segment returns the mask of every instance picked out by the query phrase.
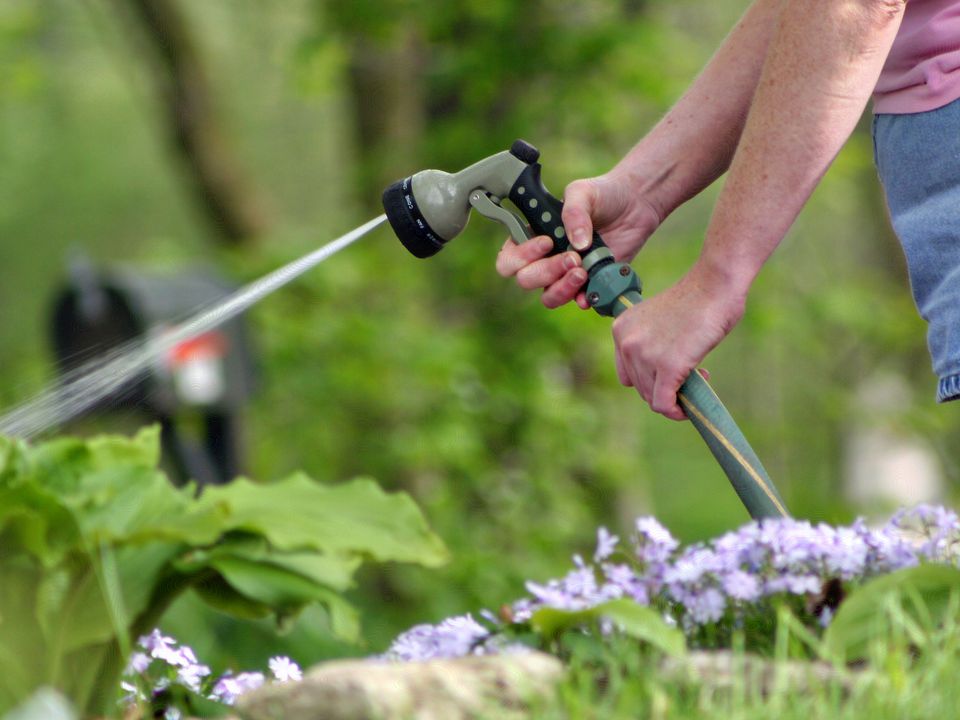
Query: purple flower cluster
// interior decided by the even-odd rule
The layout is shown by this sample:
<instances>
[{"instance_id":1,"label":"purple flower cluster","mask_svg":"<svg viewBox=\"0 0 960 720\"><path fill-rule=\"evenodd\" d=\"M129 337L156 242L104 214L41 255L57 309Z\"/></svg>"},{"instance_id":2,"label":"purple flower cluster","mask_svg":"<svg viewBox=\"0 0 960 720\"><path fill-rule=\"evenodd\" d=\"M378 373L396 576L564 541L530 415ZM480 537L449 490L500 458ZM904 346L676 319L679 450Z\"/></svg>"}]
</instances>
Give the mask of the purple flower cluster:
<instances>
[{"instance_id":1,"label":"purple flower cluster","mask_svg":"<svg viewBox=\"0 0 960 720\"><path fill-rule=\"evenodd\" d=\"M400 661L425 660L439 658L461 657L470 654L483 654L489 650L483 644L490 634L489 630L474 620L471 615L467 615L449 618L437 625L422 624L414 627L397 637L382 658Z\"/></svg>"},{"instance_id":2,"label":"purple flower cluster","mask_svg":"<svg viewBox=\"0 0 960 720\"><path fill-rule=\"evenodd\" d=\"M121 701L125 706L151 701L174 685L178 685L196 694L227 705L233 705L240 696L263 685L266 681L265 674L258 672L244 672L235 675L229 671L213 681L209 666L200 663L192 649L155 629L149 634L139 638L136 650L131 656L124 672L125 680L120 683L125 694ZM288 657L278 656L268 660L274 682L282 683L301 680L302 676L299 666ZM179 710L173 706L165 710L165 714L171 718L179 718Z\"/></svg>"},{"instance_id":3,"label":"purple flower cluster","mask_svg":"<svg viewBox=\"0 0 960 720\"><path fill-rule=\"evenodd\" d=\"M585 610L617 597L660 608L668 617L677 620L692 637L699 628L728 619L737 623L749 612L764 612L768 601L777 597L815 598L831 581L852 584L922 562L957 563L960 556L960 519L954 511L941 507L921 506L895 514L887 524L874 530L862 520L841 527L788 519L753 522L707 543L698 543L681 550L678 541L654 517L639 517L626 544L605 528L599 528L592 564L574 555L574 567L566 576L543 583L527 582L529 596L511 605L512 623L525 623L541 607L573 611ZM494 651L498 619L486 613L494 628L488 630L468 616L450 619L436 626L420 625L398 637L385 656L396 660L418 660ZM813 611L822 626L829 622L833 608L820 602Z\"/></svg>"}]
</instances>

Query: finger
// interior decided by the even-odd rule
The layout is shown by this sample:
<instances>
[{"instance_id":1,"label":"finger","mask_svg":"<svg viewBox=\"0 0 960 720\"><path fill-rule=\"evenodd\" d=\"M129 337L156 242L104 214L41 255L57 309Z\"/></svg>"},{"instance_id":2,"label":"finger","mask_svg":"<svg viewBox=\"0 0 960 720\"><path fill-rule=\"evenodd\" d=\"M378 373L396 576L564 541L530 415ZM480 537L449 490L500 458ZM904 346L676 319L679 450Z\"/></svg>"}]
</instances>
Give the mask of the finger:
<instances>
[{"instance_id":1,"label":"finger","mask_svg":"<svg viewBox=\"0 0 960 720\"><path fill-rule=\"evenodd\" d=\"M707 369L703 368L697 368L699 373L705 380L709 381L711 377L710 373Z\"/></svg>"},{"instance_id":2,"label":"finger","mask_svg":"<svg viewBox=\"0 0 960 720\"><path fill-rule=\"evenodd\" d=\"M564 194L564 207L562 213L562 220L570 243L576 250L585 250L591 245L593 229L592 214L596 199L594 184L586 180L574 181L567 187Z\"/></svg>"},{"instance_id":3,"label":"finger","mask_svg":"<svg viewBox=\"0 0 960 720\"><path fill-rule=\"evenodd\" d=\"M575 267L567 272L560 280L547 287L541 298L544 305L551 309L559 307L569 302L575 298L587 280L587 272L580 267Z\"/></svg>"},{"instance_id":4,"label":"finger","mask_svg":"<svg viewBox=\"0 0 960 720\"><path fill-rule=\"evenodd\" d=\"M585 310L590 309L591 306L589 304L586 297L586 292L579 292L575 299L577 304L580 308Z\"/></svg>"},{"instance_id":5,"label":"finger","mask_svg":"<svg viewBox=\"0 0 960 720\"><path fill-rule=\"evenodd\" d=\"M653 410L671 419L679 421L687 417L678 404L677 399L677 392L679 388L675 383L669 382L665 374L657 373L654 378L653 386L650 404Z\"/></svg>"},{"instance_id":6,"label":"finger","mask_svg":"<svg viewBox=\"0 0 960 720\"><path fill-rule=\"evenodd\" d=\"M559 255L537 260L520 269L516 274L516 280L523 289L545 288L559 281L570 271L579 267L581 261L579 255L573 251Z\"/></svg>"},{"instance_id":7,"label":"finger","mask_svg":"<svg viewBox=\"0 0 960 720\"><path fill-rule=\"evenodd\" d=\"M538 236L518 245L509 240L504 245L497 256L496 269L499 274L504 277L512 277L529 264L546 256L553 248L553 241L545 236Z\"/></svg>"}]
</instances>

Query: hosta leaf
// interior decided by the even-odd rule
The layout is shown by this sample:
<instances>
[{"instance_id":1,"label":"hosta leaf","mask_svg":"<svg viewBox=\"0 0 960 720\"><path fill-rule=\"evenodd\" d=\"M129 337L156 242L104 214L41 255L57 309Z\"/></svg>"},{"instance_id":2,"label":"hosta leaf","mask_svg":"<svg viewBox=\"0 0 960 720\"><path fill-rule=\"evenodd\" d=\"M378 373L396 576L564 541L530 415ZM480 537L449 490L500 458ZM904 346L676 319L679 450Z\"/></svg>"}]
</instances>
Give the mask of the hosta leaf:
<instances>
[{"instance_id":1,"label":"hosta leaf","mask_svg":"<svg viewBox=\"0 0 960 720\"><path fill-rule=\"evenodd\" d=\"M268 484L257 484L245 479L238 479L229 485L209 488L201 499L199 507L221 506L227 514L229 528L262 534L275 547L286 550L314 549L329 552L356 552L374 560L414 562L430 566L440 565L447 560L448 554L441 540L430 530L420 510L409 496L403 493L386 493L372 480L360 479L334 486L321 485L300 474L295 474L282 481Z\"/></svg>"},{"instance_id":2,"label":"hosta leaf","mask_svg":"<svg viewBox=\"0 0 960 720\"><path fill-rule=\"evenodd\" d=\"M220 575L206 578L194 585L194 589L198 596L206 603L217 610L242 619L256 620L268 617L272 611L270 606L252 599L239 592L227 583Z\"/></svg>"},{"instance_id":3,"label":"hosta leaf","mask_svg":"<svg viewBox=\"0 0 960 720\"><path fill-rule=\"evenodd\" d=\"M289 552L275 550L260 536L243 534L229 537L213 547L191 551L174 563L179 572L194 573L213 566L214 561L225 558L236 558L261 563L290 571L315 582L337 590L345 590L351 586L353 575L362 562L360 556L336 555L311 551Z\"/></svg>"},{"instance_id":4,"label":"hosta leaf","mask_svg":"<svg viewBox=\"0 0 960 720\"><path fill-rule=\"evenodd\" d=\"M217 570L230 585L246 596L260 602L282 609L299 606L316 600L323 587L303 576L275 566L234 557L213 558L210 565Z\"/></svg>"},{"instance_id":5,"label":"hosta leaf","mask_svg":"<svg viewBox=\"0 0 960 720\"><path fill-rule=\"evenodd\" d=\"M86 559L74 574L69 595L58 623L59 645L66 650L72 650L88 644L106 641L114 636L111 614L91 561ZM175 546L158 542L132 547L120 547L114 550L116 569L124 608L130 619L135 618L147 608L170 562L177 551Z\"/></svg>"}]
</instances>

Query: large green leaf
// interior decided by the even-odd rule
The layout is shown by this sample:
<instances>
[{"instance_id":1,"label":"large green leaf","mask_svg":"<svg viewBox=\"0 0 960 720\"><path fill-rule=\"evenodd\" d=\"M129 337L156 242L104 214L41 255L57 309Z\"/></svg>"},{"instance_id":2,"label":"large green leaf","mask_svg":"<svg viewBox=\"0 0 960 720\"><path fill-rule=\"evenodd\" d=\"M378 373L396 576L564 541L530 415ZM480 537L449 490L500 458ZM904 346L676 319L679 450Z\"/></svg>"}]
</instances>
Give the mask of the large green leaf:
<instances>
[{"instance_id":1,"label":"large green leaf","mask_svg":"<svg viewBox=\"0 0 960 720\"><path fill-rule=\"evenodd\" d=\"M324 585L338 591L345 590L351 586L353 575L362 562L360 557L355 555L325 553L313 551L287 552L273 549L262 536L244 534L231 536L212 547L193 550L177 560L173 565L181 572L190 574L200 572L207 567L215 567L217 561L224 559L240 559L290 571L316 583Z\"/></svg>"},{"instance_id":2,"label":"large green leaf","mask_svg":"<svg viewBox=\"0 0 960 720\"><path fill-rule=\"evenodd\" d=\"M111 620L111 611L91 560L86 558L72 578L70 590L60 608L57 629L57 643L64 651L72 651L85 645L107 641L114 637L114 629ZM124 611L132 620L146 610L178 549L167 543L156 542L142 545L120 547L114 551L116 568Z\"/></svg>"},{"instance_id":3,"label":"large green leaf","mask_svg":"<svg viewBox=\"0 0 960 720\"><path fill-rule=\"evenodd\" d=\"M268 617L273 610L269 605L252 599L233 588L221 575L201 579L194 585L194 589L197 594L206 604L215 609L241 619L256 620Z\"/></svg>"},{"instance_id":4,"label":"large green leaf","mask_svg":"<svg viewBox=\"0 0 960 720\"><path fill-rule=\"evenodd\" d=\"M356 552L374 560L413 562L435 567L447 561L448 554L442 542L429 528L420 510L409 496L403 493L386 493L372 480L360 479L334 486L324 486L298 473L276 483L259 484L240 478L229 485L207 489L198 506L205 511L215 505L224 508L229 528L263 534L275 548L287 550L323 550L329 552Z\"/></svg>"},{"instance_id":5,"label":"large green leaf","mask_svg":"<svg viewBox=\"0 0 960 720\"><path fill-rule=\"evenodd\" d=\"M221 557L212 560L211 564L220 574L226 585L216 583L206 586L200 596L216 608L227 609L236 614L249 612L251 617L258 617L258 610L264 608L271 609L281 617L288 617L297 613L306 605L313 602L321 602L328 611L332 632L343 640L356 641L359 635L359 620L355 609L336 592L301 575L275 566L237 558Z\"/></svg>"},{"instance_id":6,"label":"large green leaf","mask_svg":"<svg viewBox=\"0 0 960 720\"><path fill-rule=\"evenodd\" d=\"M683 634L679 629L669 626L657 612L649 607L641 605L629 599L622 598L603 603L585 610L571 611L552 608L541 608L534 613L531 619L531 626L546 640L553 640L569 629L586 624L593 624L602 618L610 620L626 634L647 643L669 655L678 656L685 653L686 646Z\"/></svg>"},{"instance_id":7,"label":"large green leaf","mask_svg":"<svg viewBox=\"0 0 960 720\"><path fill-rule=\"evenodd\" d=\"M927 629L943 624L953 596L955 602L960 599L960 569L940 564L923 564L918 566L901 570L875 579L858 588L843 601L825 634L824 641L828 652L842 660L852 660L866 657L873 643L885 641L896 629L895 624L902 621L890 612L894 606L906 613L906 618Z\"/></svg>"},{"instance_id":8,"label":"large green leaf","mask_svg":"<svg viewBox=\"0 0 960 720\"><path fill-rule=\"evenodd\" d=\"M247 480L209 490L198 500L192 487L176 488L155 468L159 455L159 433L153 428L132 438L106 437L84 440L62 438L36 445L0 439L0 650L0 710L43 682L60 682L82 706L100 711L110 704L119 667L118 648L125 648L131 634L148 630L175 596L191 585L212 606L242 617L291 616L310 603L319 603L329 612L331 631L347 641L359 637L358 612L341 597L363 560L410 561L433 566L446 560L446 550L411 499L402 493L387 494L369 479L327 487L298 474L277 483L259 485ZM74 684L72 676L98 679Z\"/></svg>"}]
</instances>

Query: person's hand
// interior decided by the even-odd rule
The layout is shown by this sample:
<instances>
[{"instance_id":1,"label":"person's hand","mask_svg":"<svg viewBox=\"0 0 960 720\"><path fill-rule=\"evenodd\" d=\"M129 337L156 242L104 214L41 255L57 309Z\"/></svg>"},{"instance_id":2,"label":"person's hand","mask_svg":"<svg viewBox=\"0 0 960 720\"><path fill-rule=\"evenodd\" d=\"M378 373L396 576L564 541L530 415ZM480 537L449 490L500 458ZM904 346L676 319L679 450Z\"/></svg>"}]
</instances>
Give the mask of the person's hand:
<instances>
[{"instance_id":1,"label":"person's hand","mask_svg":"<svg viewBox=\"0 0 960 720\"><path fill-rule=\"evenodd\" d=\"M681 385L702 360L733 328L744 314L745 296L731 292L722 280L714 279L697 264L673 287L625 311L614 321L613 332L616 348L616 364L618 377L624 386L633 386L654 411L674 420L682 420L686 417L677 400L677 393Z\"/></svg>"},{"instance_id":2,"label":"person's hand","mask_svg":"<svg viewBox=\"0 0 960 720\"><path fill-rule=\"evenodd\" d=\"M637 191L627 176L612 172L602 176L576 181L567 186L564 196L565 201L562 218L569 240L575 249L586 249L591 245L594 227L600 233L618 261L631 261L662 220L654 206ZM581 266L581 256L576 252L570 251L547 258L553 246L552 241L543 235L517 245L508 240L499 253L496 268L503 277L515 277L521 287L528 290L543 288L542 303L549 308L556 308L574 299L584 309L589 307L581 288L588 278Z\"/></svg>"}]
</instances>

